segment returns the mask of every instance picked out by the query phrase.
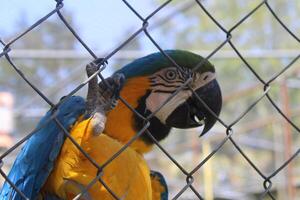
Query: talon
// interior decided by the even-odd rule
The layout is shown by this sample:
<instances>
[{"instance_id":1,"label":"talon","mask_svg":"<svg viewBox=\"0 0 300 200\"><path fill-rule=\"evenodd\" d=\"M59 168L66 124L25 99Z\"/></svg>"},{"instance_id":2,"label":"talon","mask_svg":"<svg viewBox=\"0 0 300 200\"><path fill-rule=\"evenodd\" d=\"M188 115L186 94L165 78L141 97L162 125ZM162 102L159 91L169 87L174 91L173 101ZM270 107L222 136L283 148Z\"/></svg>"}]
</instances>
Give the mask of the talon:
<instances>
[{"instance_id":1,"label":"talon","mask_svg":"<svg viewBox=\"0 0 300 200\"><path fill-rule=\"evenodd\" d=\"M101 64L108 64L107 60L104 61L104 63L101 62L103 62L104 58L98 58L88 64L86 66L86 71L88 75L88 77L89 77L95 73L95 72L99 70L101 65L99 64L103 63Z\"/></svg>"},{"instance_id":2,"label":"talon","mask_svg":"<svg viewBox=\"0 0 300 200\"><path fill-rule=\"evenodd\" d=\"M103 62L104 58L98 58L94 60L93 63L97 64L95 65L100 65L102 61L103 63L101 64L108 64L108 61L106 60Z\"/></svg>"},{"instance_id":3,"label":"talon","mask_svg":"<svg viewBox=\"0 0 300 200\"><path fill-rule=\"evenodd\" d=\"M118 73L117 73L113 75L113 79L115 84L119 86L119 89L122 85L123 86L125 79L125 78L124 74Z\"/></svg>"},{"instance_id":4,"label":"talon","mask_svg":"<svg viewBox=\"0 0 300 200\"><path fill-rule=\"evenodd\" d=\"M99 96L97 100L96 107L101 108L105 113L116 107L116 106L118 102L120 91L122 88L124 84L125 80L125 78L123 74L116 74L106 79L107 82L110 86L110 88L106 87L104 83L102 82L99 83Z\"/></svg>"},{"instance_id":5,"label":"talon","mask_svg":"<svg viewBox=\"0 0 300 200\"><path fill-rule=\"evenodd\" d=\"M96 65L96 64L92 62L86 65L86 70L88 77L89 77L95 73L95 72L99 70L100 66Z\"/></svg>"},{"instance_id":6,"label":"talon","mask_svg":"<svg viewBox=\"0 0 300 200\"><path fill-rule=\"evenodd\" d=\"M123 74L117 73L113 75L113 90L112 97L110 98L118 99L120 94L120 92L124 84L125 80L125 76Z\"/></svg>"},{"instance_id":7,"label":"talon","mask_svg":"<svg viewBox=\"0 0 300 200\"><path fill-rule=\"evenodd\" d=\"M113 99L111 103L111 107L114 108L116 107L118 102L117 99Z\"/></svg>"}]
</instances>

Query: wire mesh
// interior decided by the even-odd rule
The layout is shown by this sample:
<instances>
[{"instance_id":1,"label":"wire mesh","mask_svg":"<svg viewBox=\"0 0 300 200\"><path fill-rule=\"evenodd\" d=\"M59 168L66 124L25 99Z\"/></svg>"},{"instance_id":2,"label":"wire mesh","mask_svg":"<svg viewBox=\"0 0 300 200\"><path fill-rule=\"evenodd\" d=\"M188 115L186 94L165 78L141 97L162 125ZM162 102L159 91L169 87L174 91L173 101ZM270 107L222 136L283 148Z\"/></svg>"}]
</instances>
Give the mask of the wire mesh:
<instances>
[{"instance_id":1,"label":"wire mesh","mask_svg":"<svg viewBox=\"0 0 300 200\"><path fill-rule=\"evenodd\" d=\"M133 14L139 19L142 24L140 28L127 38L116 48L105 56L100 63L101 68L93 75L79 85L72 91L58 104L51 102L43 92L28 79L10 56L11 46L20 39L47 20L51 15L57 15L67 28L94 59L99 58L88 46L71 26L60 11L64 7L63 0L56 0L56 7L47 14L18 35L9 42L0 40L2 46L3 46L0 58L4 58L9 62L11 66L20 76L51 108L53 113L50 119L38 128L40 129L52 120L61 128L63 132L82 153L98 170L97 176L88 184L84 191L74 199L78 199L87 192L92 185L99 181L115 199L121 199L109 187L102 178L103 174L103 169L115 159L138 138L143 134L147 134L152 139L154 143L180 170L186 177L186 185L171 199L179 199L189 187L199 199L204 199L193 185L194 179L193 175L198 171L219 151L220 151L225 143L231 143L233 146L262 179L262 184L264 188L264 192L260 195L260 198L267 196L274 200L275 198L271 191L272 187L272 180L277 174L291 163L299 155L300 147L277 169L270 174L266 174L261 170L257 166L233 138L235 125L242 119L263 99L267 99L287 123L299 133L300 129L275 102L269 93L272 87L272 83L286 72L300 58L300 54L296 57L278 73L268 80L264 80L247 61L240 52L232 40L235 31L256 12L264 6L285 30L290 35L294 38L295 42L300 43L299 37L289 29L287 25L280 19L270 5L267 0L263 0L252 10L243 17L234 25L229 29L224 28L220 22L214 18L214 15L207 10L200 0L195 0L194 6L199 6L199 12L204 12L210 19L224 34L224 41L207 56L204 60L209 60L212 56L222 49L225 44L229 44L239 58L257 79L261 84L263 90L258 98L253 102L235 119L230 123L226 123L215 114L196 93L194 93L201 104L226 128L226 132L222 141L200 162L190 171L186 170L153 136L147 128L150 126L150 119L170 100L181 90L185 87L190 85L191 79L189 79L180 87L154 112L150 116L146 117L139 113L128 103L120 96L120 99L133 113L146 122L144 126L136 135L108 160L102 165L97 164L97 162L83 150L81 146L70 136L70 134L63 126L56 116L57 106L81 89L94 77L98 75L105 84L110 87L109 83L104 79L101 73L105 67L105 63L126 45L139 35L144 34L155 47L171 62L169 63L179 68L181 67L170 57L166 54L160 45L152 36L148 29L149 25L149 20L160 12L173 1L171 0L165 1L147 16L142 16L127 0L121 0ZM0 156L0 174L23 199L28 199L8 178L1 168L3 165L3 159L37 132L39 130L33 130L13 146ZM195 66L195 70L203 65L204 61ZM191 7L191 3L186 7Z\"/></svg>"}]
</instances>

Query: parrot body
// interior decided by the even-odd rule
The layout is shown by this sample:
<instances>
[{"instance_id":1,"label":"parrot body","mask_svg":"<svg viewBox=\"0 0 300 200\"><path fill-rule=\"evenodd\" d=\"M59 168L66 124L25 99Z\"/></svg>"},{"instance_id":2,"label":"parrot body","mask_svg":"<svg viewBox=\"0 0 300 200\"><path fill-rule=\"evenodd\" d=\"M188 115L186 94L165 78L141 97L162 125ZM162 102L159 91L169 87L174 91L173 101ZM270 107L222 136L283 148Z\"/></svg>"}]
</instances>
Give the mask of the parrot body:
<instances>
[{"instance_id":1,"label":"parrot body","mask_svg":"<svg viewBox=\"0 0 300 200\"><path fill-rule=\"evenodd\" d=\"M128 148L103 169L103 177L101 177L106 185L121 199L139 199L152 200L152 193L149 169L142 155L138 153L130 148ZM78 193L83 192L83 188L93 181L93 180L97 175L97 169L73 144L69 139L66 139L54 169L47 181L43 189L45 193L55 194L62 199L73 199ZM86 119L74 125L71 131L71 135L87 154L93 158L100 166L103 164L119 150L123 145L119 142L104 134L97 136L94 134L91 125L91 119ZM104 187L98 180L83 197L83 199L93 199L110 200L114 198Z\"/></svg>"},{"instance_id":2,"label":"parrot body","mask_svg":"<svg viewBox=\"0 0 300 200\"><path fill-rule=\"evenodd\" d=\"M147 129L158 142L167 137L172 127L181 128L189 128L204 125L203 134L207 132L214 124L216 120L212 114L201 104L196 99L200 97L215 114L219 115L221 108L221 92L216 80L214 67L200 56L187 51L175 50L164 51L181 67L175 67L160 53L155 53L136 60L122 68L113 75L121 74L125 75L125 81L119 93L137 112L145 117L153 115L149 120L150 124ZM81 198L85 200L94 199L98 200L115 199L100 181L94 180L100 172L101 179L118 198L129 200L141 199L150 200L168 200L168 190L166 182L161 174L150 170L142 155L152 149L154 142L148 134L144 133L100 171L80 152L67 137L63 145L52 146L56 153L60 151L59 157L53 156L52 166L55 160L54 168L50 168L44 176L43 181L34 188L35 192L29 197L37 197L37 192L41 192L41 199L71 199L84 192ZM70 134L86 153L100 166L106 162L146 125L145 121L129 109L123 102L119 102L114 109L103 112L106 102L113 102L108 99L104 101L98 101L102 97L97 93L104 94L108 91L101 82L97 88L97 81L94 77L89 83L86 110L90 114L78 116L71 124L66 124L66 129L71 130ZM193 80L190 84L178 93L158 111L156 110L188 79ZM20 177L16 177L13 182L25 182ZM7 187L2 189L1 194L7 194L9 190ZM93 185L85 192L85 188L93 181ZM193 68L202 62L203 63L197 70ZM39 151L30 153L31 158ZM50 162L41 159L36 162ZM87 70L88 76L93 74ZM16 160L22 160L23 155ZM21 165L28 165L28 163L21 163ZM14 167L10 173L14 173ZM29 191L34 189L27 187ZM99 113L101 118L97 117Z\"/></svg>"}]
</instances>

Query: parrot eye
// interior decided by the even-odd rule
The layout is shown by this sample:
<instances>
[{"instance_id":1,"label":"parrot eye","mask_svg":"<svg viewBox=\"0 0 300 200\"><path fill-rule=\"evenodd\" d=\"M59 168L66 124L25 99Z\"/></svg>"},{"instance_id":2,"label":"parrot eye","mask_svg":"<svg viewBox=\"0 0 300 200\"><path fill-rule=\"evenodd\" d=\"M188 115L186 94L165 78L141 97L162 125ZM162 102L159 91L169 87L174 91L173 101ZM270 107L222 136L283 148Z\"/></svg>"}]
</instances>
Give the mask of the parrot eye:
<instances>
[{"instance_id":1,"label":"parrot eye","mask_svg":"<svg viewBox=\"0 0 300 200\"><path fill-rule=\"evenodd\" d=\"M168 70L167 72L166 70L165 77L169 80L174 80L176 77L176 71L172 70Z\"/></svg>"}]
</instances>

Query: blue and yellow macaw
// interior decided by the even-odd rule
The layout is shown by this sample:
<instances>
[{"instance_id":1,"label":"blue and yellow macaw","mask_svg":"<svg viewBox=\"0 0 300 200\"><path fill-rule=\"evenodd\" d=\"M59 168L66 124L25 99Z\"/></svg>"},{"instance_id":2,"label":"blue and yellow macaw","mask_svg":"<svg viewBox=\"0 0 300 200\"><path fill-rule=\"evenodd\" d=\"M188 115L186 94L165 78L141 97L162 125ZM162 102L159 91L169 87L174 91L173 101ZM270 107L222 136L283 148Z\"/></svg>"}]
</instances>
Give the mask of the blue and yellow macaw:
<instances>
[{"instance_id":1,"label":"blue and yellow macaw","mask_svg":"<svg viewBox=\"0 0 300 200\"><path fill-rule=\"evenodd\" d=\"M72 199L81 194L81 199L95 199L106 200L115 199L100 181L95 180L96 175L101 174L101 179L118 198L129 200L141 199L150 200L168 200L168 189L164 177L158 172L151 171L143 157L143 153L149 152L152 148L154 143L149 134L143 134L113 160L106 165L107 161L144 127L145 122L131 111L123 102L115 103L120 94L129 104L145 117L154 113L147 128L156 140L160 141L167 137L172 127L185 129L204 125L202 135L209 131L216 121L215 117L196 99L195 94L199 96L216 115L220 113L222 102L221 92L217 82L214 66L200 56L187 51L177 50L169 50L164 52L175 61L180 67L175 67L162 53L155 53L138 59L120 69L108 80L113 87L108 90L102 82L98 83L95 75L89 82L87 100L77 96L64 100L55 111L58 120L85 152L100 166L105 165L103 171L99 171L79 150L69 139L65 137L62 130L51 117L54 112L50 110L38 125L38 130L27 142L18 156L9 174L10 180L30 199ZM22 199L20 195L13 190L6 181L0 195L1 199ZM188 79L192 80L189 86L180 91L158 111L156 110ZM98 69L96 63L87 65L87 71L89 78ZM204 63L197 70L193 70L200 62ZM43 126L44 122L50 120L49 124Z\"/></svg>"}]
</instances>

